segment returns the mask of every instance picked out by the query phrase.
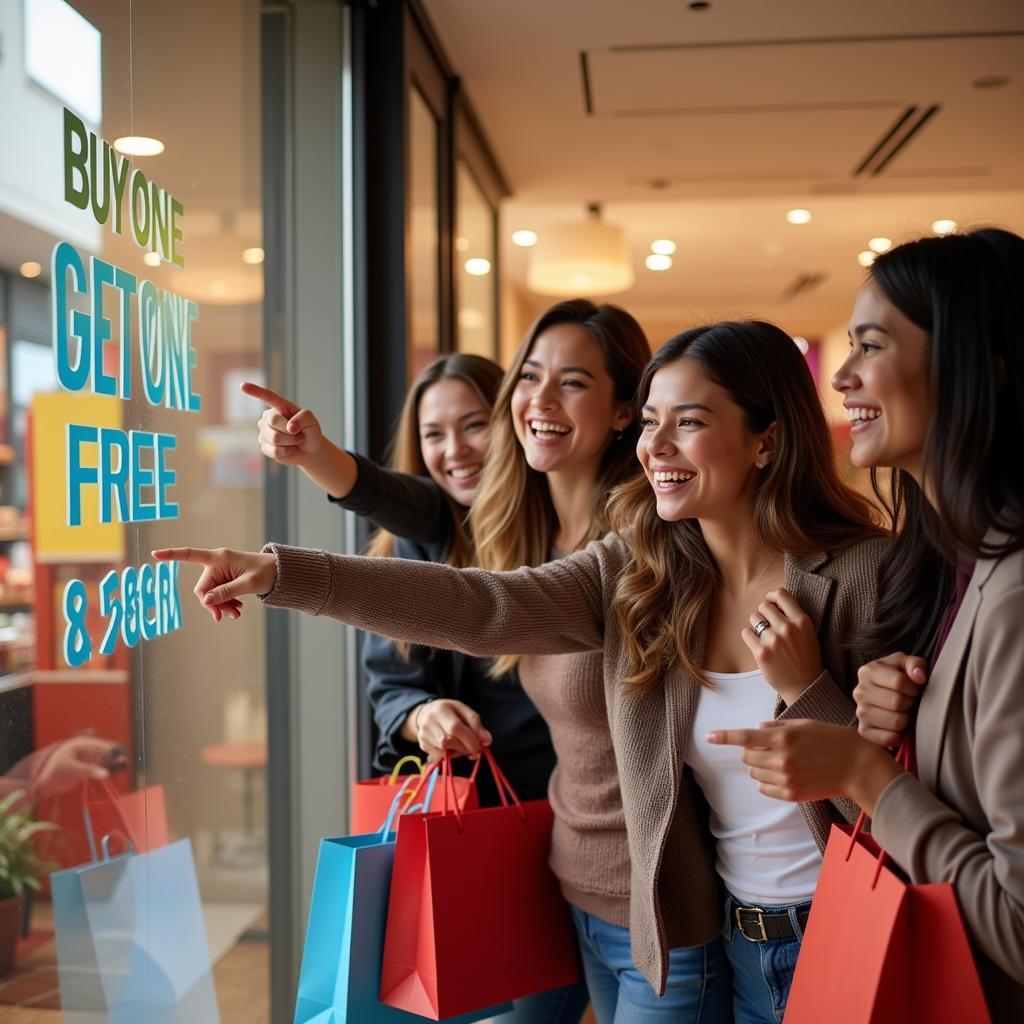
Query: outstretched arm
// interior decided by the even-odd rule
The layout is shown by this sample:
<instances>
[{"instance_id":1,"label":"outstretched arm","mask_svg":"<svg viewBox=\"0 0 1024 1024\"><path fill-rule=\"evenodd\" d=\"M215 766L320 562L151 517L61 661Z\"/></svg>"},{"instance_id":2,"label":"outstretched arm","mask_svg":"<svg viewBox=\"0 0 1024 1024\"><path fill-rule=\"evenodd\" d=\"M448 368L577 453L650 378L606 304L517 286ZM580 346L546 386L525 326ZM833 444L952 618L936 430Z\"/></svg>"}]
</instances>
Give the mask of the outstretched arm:
<instances>
[{"instance_id":1,"label":"outstretched arm","mask_svg":"<svg viewBox=\"0 0 1024 1024\"><path fill-rule=\"evenodd\" d=\"M331 502L362 517L370 519L378 526L398 536L417 543L444 542L450 537L452 528L452 507L437 484L431 479L387 469L366 458L350 454L323 436L319 421L312 410L304 409L270 389L247 381L240 387L244 393L265 403L268 407L260 418L258 440L261 452L269 459L283 465L296 465L324 491Z\"/></svg>"},{"instance_id":2,"label":"outstretched arm","mask_svg":"<svg viewBox=\"0 0 1024 1024\"><path fill-rule=\"evenodd\" d=\"M475 656L566 653L600 649L603 645L605 595L614 584L624 555L620 543L611 540L591 543L585 551L544 566L500 573L406 560L334 555L323 551L272 544L262 553L186 548L163 549L153 553L157 559L193 562L205 567L194 592L214 618L239 616L243 596L259 593L269 605L296 609L314 615L327 615L366 630L418 644L460 650Z\"/></svg>"}]
</instances>

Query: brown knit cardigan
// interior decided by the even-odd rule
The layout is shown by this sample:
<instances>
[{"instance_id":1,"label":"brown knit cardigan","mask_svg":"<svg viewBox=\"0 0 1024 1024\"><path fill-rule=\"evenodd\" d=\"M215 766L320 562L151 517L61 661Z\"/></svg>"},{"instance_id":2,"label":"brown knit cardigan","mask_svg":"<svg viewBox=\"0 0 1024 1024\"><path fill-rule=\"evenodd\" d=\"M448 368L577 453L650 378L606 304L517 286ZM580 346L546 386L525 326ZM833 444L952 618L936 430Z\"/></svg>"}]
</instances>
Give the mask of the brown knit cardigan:
<instances>
[{"instance_id":1,"label":"brown knit cardigan","mask_svg":"<svg viewBox=\"0 0 1024 1024\"><path fill-rule=\"evenodd\" d=\"M626 674L622 638L610 605L616 582L629 557L624 543L611 535L562 560L502 573L397 559L344 556L275 544L266 546L277 558L277 579L265 603L335 618L363 629L426 646L457 649L474 656L550 654L603 650L606 703L617 763L631 858L630 932L634 962L659 994L664 994L669 948L701 945L718 935L721 925L721 892L703 798L684 764L699 694L699 683L676 665L666 670L662 686L642 696L629 695L618 681ZM855 708L850 696L858 665L843 642L874 613L876 568L887 541L874 537L829 555L786 555L784 584L816 625L824 670L790 707L779 701L776 718L809 718L855 725ZM823 849L831 821L854 817L857 808L845 800L800 805L814 841ZM693 658L701 663L703 641Z\"/></svg>"}]
</instances>

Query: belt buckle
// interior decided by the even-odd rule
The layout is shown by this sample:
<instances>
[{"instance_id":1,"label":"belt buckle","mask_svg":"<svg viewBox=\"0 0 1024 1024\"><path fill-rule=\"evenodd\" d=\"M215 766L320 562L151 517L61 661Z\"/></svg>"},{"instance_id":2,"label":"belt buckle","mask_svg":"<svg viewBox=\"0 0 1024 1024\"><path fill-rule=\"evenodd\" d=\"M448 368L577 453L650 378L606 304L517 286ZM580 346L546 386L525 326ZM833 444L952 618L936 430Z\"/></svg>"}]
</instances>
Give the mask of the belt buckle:
<instances>
[{"instance_id":1,"label":"belt buckle","mask_svg":"<svg viewBox=\"0 0 1024 1024\"><path fill-rule=\"evenodd\" d=\"M735 916L737 927L743 938L750 942L766 942L768 938L765 927L763 917L764 912L763 908L755 907L745 907L737 906L735 909ZM743 923L740 916L743 911L757 913L757 925L760 930L760 938L751 938L745 933Z\"/></svg>"}]
</instances>

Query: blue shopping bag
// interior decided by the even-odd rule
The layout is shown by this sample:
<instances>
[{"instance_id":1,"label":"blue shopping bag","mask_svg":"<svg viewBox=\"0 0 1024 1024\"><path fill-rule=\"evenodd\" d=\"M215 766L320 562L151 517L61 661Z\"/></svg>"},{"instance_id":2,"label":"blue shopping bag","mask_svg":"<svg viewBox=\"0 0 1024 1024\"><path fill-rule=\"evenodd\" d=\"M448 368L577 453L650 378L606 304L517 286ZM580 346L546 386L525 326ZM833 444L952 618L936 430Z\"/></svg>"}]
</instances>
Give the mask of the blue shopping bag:
<instances>
[{"instance_id":1,"label":"blue shopping bag","mask_svg":"<svg viewBox=\"0 0 1024 1024\"><path fill-rule=\"evenodd\" d=\"M387 819L380 832L357 836L326 838L320 842L298 988L294 1024L423 1024L423 1017L380 1004L379 990L387 908L395 849L394 819L405 792L396 795ZM450 1019L452 1024L468 1024L512 1010L511 1003ZM431 789L424 804L430 805ZM420 808L411 808L405 813L412 813Z\"/></svg>"},{"instance_id":2,"label":"blue shopping bag","mask_svg":"<svg viewBox=\"0 0 1024 1024\"><path fill-rule=\"evenodd\" d=\"M186 839L140 854L132 852L110 857L108 836L103 838L101 859L50 875L57 948L59 982L64 1024L220 1024L219 1015L190 840Z\"/></svg>"}]
</instances>

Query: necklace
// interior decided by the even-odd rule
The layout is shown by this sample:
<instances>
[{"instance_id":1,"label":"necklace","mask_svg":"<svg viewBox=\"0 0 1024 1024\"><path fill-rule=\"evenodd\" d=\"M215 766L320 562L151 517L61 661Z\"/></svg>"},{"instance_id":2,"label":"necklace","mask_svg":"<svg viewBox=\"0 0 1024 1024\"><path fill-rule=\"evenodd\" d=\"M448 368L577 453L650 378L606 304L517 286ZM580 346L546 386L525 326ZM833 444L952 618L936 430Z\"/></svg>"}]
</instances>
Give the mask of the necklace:
<instances>
[{"instance_id":1,"label":"necklace","mask_svg":"<svg viewBox=\"0 0 1024 1024\"><path fill-rule=\"evenodd\" d=\"M771 558L758 578L754 582L754 586L757 586L765 577L768 571L774 563L776 556L774 553Z\"/></svg>"}]
</instances>

